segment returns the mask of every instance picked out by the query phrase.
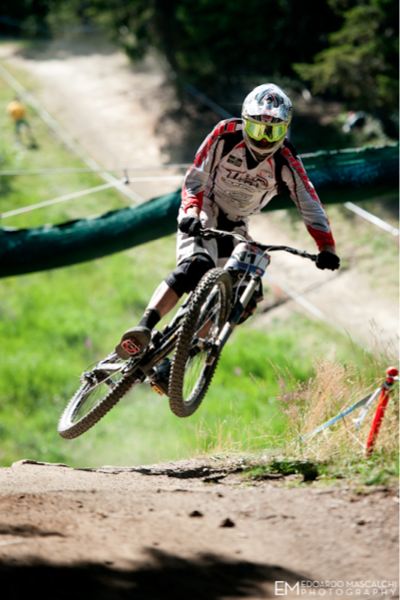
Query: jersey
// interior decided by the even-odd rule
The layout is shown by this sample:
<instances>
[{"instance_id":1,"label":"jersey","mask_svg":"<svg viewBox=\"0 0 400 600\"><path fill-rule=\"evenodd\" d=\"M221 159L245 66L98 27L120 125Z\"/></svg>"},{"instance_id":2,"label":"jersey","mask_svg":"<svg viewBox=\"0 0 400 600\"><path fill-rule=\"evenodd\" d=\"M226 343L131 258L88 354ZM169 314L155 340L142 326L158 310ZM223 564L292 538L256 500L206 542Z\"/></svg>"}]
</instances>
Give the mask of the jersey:
<instances>
[{"instance_id":1,"label":"jersey","mask_svg":"<svg viewBox=\"0 0 400 600\"><path fill-rule=\"evenodd\" d=\"M292 144L286 138L283 144L272 157L267 158L260 162L256 161L250 153L243 138L242 120L234 118L219 122L199 148L193 164L186 173L182 190L182 198L179 219L183 217L189 207L194 206L207 213L217 207L232 221L246 221L250 215L258 214L281 190L282 182L287 188L291 198L297 207L308 230L320 250L326 247L335 245L328 218L313 185L308 176L301 160Z\"/></svg>"}]
</instances>

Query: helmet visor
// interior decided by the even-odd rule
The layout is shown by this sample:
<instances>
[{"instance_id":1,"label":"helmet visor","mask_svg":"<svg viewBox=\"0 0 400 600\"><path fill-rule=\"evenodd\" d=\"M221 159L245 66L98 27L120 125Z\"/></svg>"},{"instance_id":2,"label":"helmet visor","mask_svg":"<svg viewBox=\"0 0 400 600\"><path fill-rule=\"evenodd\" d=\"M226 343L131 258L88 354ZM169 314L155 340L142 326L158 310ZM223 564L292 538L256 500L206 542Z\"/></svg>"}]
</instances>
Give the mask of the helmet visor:
<instances>
[{"instance_id":1,"label":"helmet visor","mask_svg":"<svg viewBox=\"0 0 400 600\"><path fill-rule=\"evenodd\" d=\"M270 142L276 142L281 140L286 135L288 128L288 123L284 122L279 122L277 123L256 121L248 118L244 118L244 128L248 136L255 141L260 141L264 139Z\"/></svg>"}]
</instances>

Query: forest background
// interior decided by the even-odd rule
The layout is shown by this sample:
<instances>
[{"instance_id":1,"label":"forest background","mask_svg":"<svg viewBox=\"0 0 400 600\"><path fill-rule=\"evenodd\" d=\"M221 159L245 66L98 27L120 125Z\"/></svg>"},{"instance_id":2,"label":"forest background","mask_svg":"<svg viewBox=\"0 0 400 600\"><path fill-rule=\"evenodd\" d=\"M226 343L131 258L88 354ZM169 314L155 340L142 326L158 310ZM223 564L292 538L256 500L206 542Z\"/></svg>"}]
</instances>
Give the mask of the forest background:
<instances>
[{"instance_id":1,"label":"forest background","mask_svg":"<svg viewBox=\"0 0 400 600\"><path fill-rule=\"evenodd\" d=\"M365 111L379 119L387 135L396 139L398 131L398 2L394 0L305 0L248 0L244 3L221 0L94 0L3 0L0 15L0 34L28 38L49 38L64 28L79 25L88 29L101 27L134 59L142 58L149 49L156 48L169 66L178 89L187 84L196 85L232 113L245 89L250 89L253 82L268 79L304 88L327 99L343 102L349 111Z\"/></svg>"}]
</instances>

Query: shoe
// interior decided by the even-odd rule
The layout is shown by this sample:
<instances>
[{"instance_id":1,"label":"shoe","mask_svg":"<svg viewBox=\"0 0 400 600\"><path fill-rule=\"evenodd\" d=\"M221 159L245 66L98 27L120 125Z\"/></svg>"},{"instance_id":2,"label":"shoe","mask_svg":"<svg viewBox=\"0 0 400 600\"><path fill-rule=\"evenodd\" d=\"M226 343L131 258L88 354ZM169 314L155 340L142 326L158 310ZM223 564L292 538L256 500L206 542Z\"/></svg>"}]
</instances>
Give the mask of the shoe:
<instances>
[{"instance_id":1,"label":"shoe","mask_svg":"<svg viewBox=\"0 0 400 600\"><path fill-rule=\"evenodd\" d=\"M137 326L125 332L122 337L118 345L116 346L115 351L120 358L125 359L141 355L148 347L151 337L151 331L149 328L141 326Z\"/></svg>"}]
</instances>

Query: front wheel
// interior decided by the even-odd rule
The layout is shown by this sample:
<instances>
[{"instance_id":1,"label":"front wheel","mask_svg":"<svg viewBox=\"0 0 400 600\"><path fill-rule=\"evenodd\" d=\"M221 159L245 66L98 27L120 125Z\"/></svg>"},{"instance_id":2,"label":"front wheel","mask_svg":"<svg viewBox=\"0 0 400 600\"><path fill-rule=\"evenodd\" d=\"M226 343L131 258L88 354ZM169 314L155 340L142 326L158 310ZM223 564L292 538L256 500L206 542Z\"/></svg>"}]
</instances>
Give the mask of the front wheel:
<instances>
[{"instance_id":1,"label":"front wheel","mask_svg":"<svg viewBox=\"0 0 400 600\"><path fill-rule=\"evenodd\" d=\"M186 313L181 325L175 353L172 363L168 392L172 412L179 417L186 417L191 415L199 406L206 393L216 368L219 356L219 351L216 347L215 343L222 328L228 317L231 304L232 285L230 275L224 270L217 267L207 272L198 285L192 296Z\"/></svg>"},{"instance_id":2,"label":"front wheel","mask_svg":"<svg viewBox=\"0 0 400 600\"><path fill-rule=\"evenodd\" d=\"M81 385L69 402L61 416L58 426L58 431L61 436L68 439L74 438L85 432L99 421L128 391L137 379L135 373L127 373L125 369L127 362L115 356L100 362L96 367L82 376Z\"/></svg>"}]
</instances>

